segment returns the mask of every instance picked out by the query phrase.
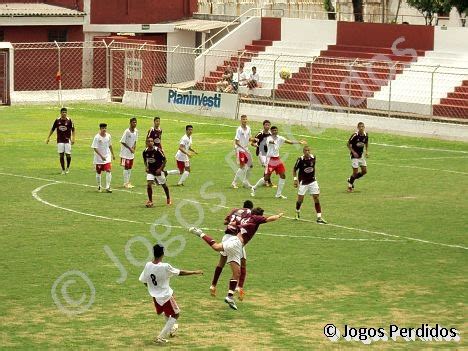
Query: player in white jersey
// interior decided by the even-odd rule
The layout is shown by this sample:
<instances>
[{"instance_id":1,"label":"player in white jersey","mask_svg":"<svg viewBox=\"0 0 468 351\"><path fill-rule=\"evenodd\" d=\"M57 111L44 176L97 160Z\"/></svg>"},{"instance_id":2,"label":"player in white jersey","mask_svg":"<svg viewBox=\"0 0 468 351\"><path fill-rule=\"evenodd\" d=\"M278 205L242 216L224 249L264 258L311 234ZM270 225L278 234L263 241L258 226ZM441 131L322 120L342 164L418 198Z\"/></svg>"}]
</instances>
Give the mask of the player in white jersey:
<instances>
[{"instance_id":1,"label":"player in white jersey","mask_svg":"<svg viewBox=\"0 0 468 351\"><path fill-rule=\"evenodd\" d=\"M292 141L278 135L278 129L276 126L272 126L270 130L271 132L271 136L267 137L266 143L268 147L267 156L267 165L265 169L265 173L263 177L259 179L255 186L251 187L251 196L255 196L255 192L257 188L264 185L266 181L270 180L271 174L274 172L280 176L278 183L277 191L275 197L278 198L283 199L287 198L281 194L285 183L285 167L279 156L279 151L281 147L284 143L289 144L300 144L304 145L307 143L304 141Z\"/></svg>"},{"instance_id":2,"label":"player in white jersey","mask_svg":"<svg viewBox=\"0 0 468 351\"><path fill-rule=\"evenodd\" d=\"M137 118L131 118L129 128L125 130L120 141L121 145L120 155L121 161L121 166L124 167L123 174L124 184L124 188L133 188L134 186L130 183L131 171L132 170L138 136L138 130L136 129L137 123Z\"/></svg>"},{"instance_id":3,"label":"player in white jersey","mask_svg":"<svg viewBox=\"0 0 468 351\"><path fill-rule=\"evenodd\" d=\"M167 322L155 340L159 343L164 343L168 342L167 337L174 335L178 328L177 321L180 310L173 296L173 291L169 284L171 276L184 275L204 274L201 270L194 271L180 270L173 267L170 264L162 262L164 254L164 247L156 244L153 248L154 259L150 262L147 262L138 280L146 285L149 293L152 298L158 315L164 312Z\"/></svg>"},{"instance_id":4,"label":"player in white jersey","mask_svg":"<svg viewBox=\"0 0 468 351\"><path fill-rule=\"evenodd\" d=\"M111 163L115 158L112 146L111 139L111 135L107 131L107 123L102 123L98 126L100 127L100 131L94 138L91 146L94 150L94 163L96 171L96 177L99 193L101 190L101 172L104 171L106 172L106 192L111 193L112 191L110 186L112 177L111 172Z\"/></svg>"},{"instance_id":5,"label":"player in white jersey","mask_svg":"<svg viewBox=\"0 0 468 351\"><path fill-rule=\"evenodd\" d=\"M237 128L234 143L235 141L236 156L238 161L239 167L235 174L234 179L231 185L234 189L238 188L237 183L237 179L239 179L241 183L250 188L253 186L249 183L247 174L249 170L253 167L252 161L252 157L248 148L250 142L255 142L255 138L252 138L251 133L251 128L247 124L247 116L242 114L241 119L241 125Z\"/></svg>"},{"instance_id":6,"label":"player in white jersey","mask_svg":"<svg viewBox=\"0 0 468 351\"><path fill-rule=\"evenodd\" d=\"M188 177L190 173L190 158L194 154L199 154L194 150L192 148L192 138L191 136L193 132L193 125L187 125L185 129L186 129L186 133L181 139L179 143L179 148L175 156L176 157L177 165L179 172L181 176L177 184L178 186L182 186L184 182ZM168 174L172 174L174 171L168 171Z\"/></svg>"}]
</instances>

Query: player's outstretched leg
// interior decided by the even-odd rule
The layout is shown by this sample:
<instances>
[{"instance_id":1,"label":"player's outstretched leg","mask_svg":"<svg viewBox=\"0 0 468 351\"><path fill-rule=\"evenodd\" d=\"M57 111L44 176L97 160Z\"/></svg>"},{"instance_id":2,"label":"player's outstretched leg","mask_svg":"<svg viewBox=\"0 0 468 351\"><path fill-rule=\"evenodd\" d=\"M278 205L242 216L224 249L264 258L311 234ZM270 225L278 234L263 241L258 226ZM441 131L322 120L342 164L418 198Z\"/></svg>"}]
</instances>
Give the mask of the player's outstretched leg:
<instances>
[{"instance_id":1,"label":"player's outstretched leg","mask_svg":"<svg viewBox=\"0 0 468 351\"><path fill-rule=\"evenodd\" d=\"M214 239L207 235L200 229L195 227L192 227L188 229L189 232L199 237L203 240L215 251L219 252L223 251L223 247L222 243L217 243Z\"/></svg>"}]
</instances>

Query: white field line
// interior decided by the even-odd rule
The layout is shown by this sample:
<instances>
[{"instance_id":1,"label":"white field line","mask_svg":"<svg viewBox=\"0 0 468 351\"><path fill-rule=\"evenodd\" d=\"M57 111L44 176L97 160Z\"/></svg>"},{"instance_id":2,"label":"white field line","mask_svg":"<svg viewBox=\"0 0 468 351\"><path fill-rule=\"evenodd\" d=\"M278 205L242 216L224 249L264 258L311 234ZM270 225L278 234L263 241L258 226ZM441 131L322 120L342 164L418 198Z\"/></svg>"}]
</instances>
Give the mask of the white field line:
<instances>
[{"instance_id":1,"label":"white field line","mask_svg":"<svg viewBox=\"0 0 468 351\"><path fill-rule=\"evenodd\" d=\"M468 156L448 156L444 157L430 157L412 158L402 158L404 159L399 158L400 161L409 160L413 161L422 160L430 160L449 159L468 159Z\"/></svg>"},{"instance_id":2,"label":"white field line","mask_svg":"<svg viewBox=\"0 0 468 351\"><path fill-rule=\"evenodd\" d=\"M455 171L451 170L443 169L438 169L423 167L416 166L410 165L396 165L384 163L376 162L372 163L376 165L381 165L385 166L403 168L418 169L432 171L444 172L456 174L468 175L468 172Z\"/></svg>"},{"instance_id":3,"label":"white field line","mask_svg":"<svg viewBox=\"0 0 468 351\"><path fill-rule=\"evenodd\" d=\"M77 214L100 219L137 224L155 225L153 223L145 222L98 215L86 212L79 211L51 203L41 198L38 193L43 189L51 185L64 184L63 182L56 181L58 182L53 182L40 186L32 191L32 195L35 199L44 204L55 208ZM256 232L257 234L276 237L297 238L301 238L325 240L346 241L353 241L394 242L402 241L400 240L395 240L387 239L381 240L377 239L357 238L349 238L327 237L293 235L277 234ZM181 229L185 231L188 229L181 226L162 224L156 224L165 227ZM224 229L207 228L203 227L202 229L207 231L214 232L212 231L224 232Z\"/></svg>"},{"instance_id":4,"label":"white field line","mask_svg":"<svg viewBox=\"0 0 468 351\"><path fill-rule=\"evenodd\" d=\"M373 231L361 228L357 228L344 226L338 224L328 223L326 226L334 227L343 229L371 234L388 237L401 239L397 241L406 240L447 247L468 250L468 247L460 245L448 244L436 242L415 238L398 235L390 234L382 232L377 231ZM60 184L58 183L76 185L88 187L96 187L91 185L78 183L58 181L50 179L20 175L13 174L9 173L0 172L0 175L12 176L15 177L45 181L55 184ZM191 201L206 205L224 208L228 209L229 207L220 205L201 202L196 201L192 200L186 200ZM116 190L125 192L134 193L141 195L143 194L135 191L122 190L116 189ZM314 221L304 219L300 219L299 221L314 222ZM262 235L279 236L283 236L279 234L275 235L269 234L264 234ZM347 240L345 239L326 239L329 240ZM283 217L290 219L294 218L287 216ZM307 238L312 238L308 236L304 236ZM359 239L362 240L369 240L367 239ZM292 235L287 237L293 237ZM302 237L301 235L296 237Z\"/></svg>"},{"instance_id":5,"label":"white field line","mask_svg":"<svg viewBox=\"0 0 468 351\"><path fill-rule=\"evenodd\" d=\"M414 146L402 145L395 145L384 143L375 143L371 142L370 145L373 145L385 147L391 147L405 149L411 149L428 151L447 152L457 153L468 154L468 151L461 150L457 150L434 148L430 148ZM195 122L189 122L182 120L176 119L164 118L164 121L169 121L181 123L187 123L200 125L219 126L228 127L233 129L238 127L238 125L225 124L221 123ZM136 113L130 113L118 111L113 111L96 109L88 108L74 108L80 110L85 110L95 112L102 112L114 114L119 114L134 117ZM325 138L312 135L296 134L292 133L293 136L311 138L320 140L337 141L342 142L345 146L346 140L335 138ZM142 115L138 115L138 117L153 119L155 116Z\"/></svg>"}]
</instances>

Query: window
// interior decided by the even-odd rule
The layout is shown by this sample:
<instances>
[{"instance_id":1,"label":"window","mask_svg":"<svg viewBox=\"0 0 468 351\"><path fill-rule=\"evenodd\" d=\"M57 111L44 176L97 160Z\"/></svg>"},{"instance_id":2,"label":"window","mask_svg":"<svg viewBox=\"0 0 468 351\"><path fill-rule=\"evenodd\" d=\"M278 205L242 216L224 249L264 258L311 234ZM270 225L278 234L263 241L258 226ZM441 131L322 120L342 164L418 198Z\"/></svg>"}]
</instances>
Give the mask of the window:
<instances>
[{"instance_id":1,"label":"window","mask_svg":"<svg viewBox=\"0 0 468 351\"><path fill-rule=\"evenodd\" d=\"M48 41L51 42L57 41L58 42L66 42L67 40L67 30L50 30L48 34Z\"/></svg>"}]
</instances>

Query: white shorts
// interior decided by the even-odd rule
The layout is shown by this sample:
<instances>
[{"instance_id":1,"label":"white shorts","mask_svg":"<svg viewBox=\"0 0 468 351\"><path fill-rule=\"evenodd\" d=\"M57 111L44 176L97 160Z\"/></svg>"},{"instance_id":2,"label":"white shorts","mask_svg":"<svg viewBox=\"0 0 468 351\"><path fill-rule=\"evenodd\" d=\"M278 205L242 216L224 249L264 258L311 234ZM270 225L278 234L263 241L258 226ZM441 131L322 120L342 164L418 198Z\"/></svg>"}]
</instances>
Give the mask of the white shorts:
<instances>
[{"instance_id":1,"label":"white shorts","mask_svg":"<svg viewBox=\"0 0 468 351\"><path fill-rule=\"evenodd\" d=\"M259 155L258 157L260 162L263 167L266 167L267 163L267 156L265 155Z\"/></svg>"},{"instance_id":2,"label":"white shorts","mask_svg":"<svg viewBox=\"0 0 468 351\"><path fill-rule=\"evenodd\" d=\"M366 159L362 157L360 158L352 158L351 160L352 168L359 168L360 166L367 167Z\"/></svg>"},{"instance_id":3,"label":"white shorts","mask_svg":"<svg viewBox=\"0 0 468 351\"><path fill-rule=\"evenodd\" d=\"M227 240L232 237L234 236L230 234L225 234L222 239L222 243L223 242ZM245 247L243 247L242 250L242 258L247 259L246 254ZM220 255L221 255L225 257L227 256L226 252L222 251L221 250Z\"/></svg>"},{"instance_id":4,"label":"white shorts","mask_svg":"<svg viewBox=\"0 0 468 351\"><path fill-rule=\"evenodd\" d=\"M71 154L71 143L57 143L57 147L58 153L62 153Z\"/></svg>"},{"instance_id":5,"label":"white shorts","mask_svg":"<svg viewBox=\"0 0 468 351\"><path fill-rule=\"evenodd\" d=\"M235 262L239 264L240 266L241 262L241 258L243 257L243 246L240 240L237 236L229 235L230 237L223 241L222 243L224 251L224 255L225 253L227 257L227 262Z\"/></svg>"},{"instance_id":6,"label":"white shorts","mask_svg":"<svg viewBox=\"0 0 468 351\"><path fill-rule=\"evenodd\" d=\"M305 185L300 184L298 188L298 195L302 195L301 196L308 194L313 195L319 195L320 193L320 189L317 181L312 182L312 183Z\"/></svg>"},{"instance_id":7,"label":"white shorts","mask_svg":"<svg viewBox=\"0 0 468 351\"><path fill-rule=\"evenodd\" d=\"M166 179L163 172L160 176L156 176L150 173L147 173L147 178L146 176L147 181L152 181L156 180L158 183L158 184L162 185L166 183Z\"/></svg>"}]
</instances>

